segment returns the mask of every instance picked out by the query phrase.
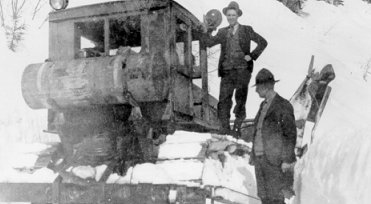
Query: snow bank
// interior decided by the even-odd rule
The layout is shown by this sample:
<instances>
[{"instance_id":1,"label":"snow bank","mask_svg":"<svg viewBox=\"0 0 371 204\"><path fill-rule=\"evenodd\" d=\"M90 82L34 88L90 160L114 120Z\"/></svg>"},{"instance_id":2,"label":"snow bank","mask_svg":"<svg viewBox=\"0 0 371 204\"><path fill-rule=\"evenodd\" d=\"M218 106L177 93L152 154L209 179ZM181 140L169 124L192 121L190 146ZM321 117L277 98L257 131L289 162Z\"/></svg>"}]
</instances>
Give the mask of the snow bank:
<instances>
[{"instance_id":1,"label":"snow bank","mask_svg":"<svg viewBox=\"0 0 371 204\"><path fill-rule=\"evenodd\" d=\"M369 161L371 156L371 147L370 133L371 129L366 130L357 130L345 127L339 127L324 134L327 136L315 141L307 155L297 165L297 169L296 180L301 182L296 182L296 189L297 195L296 199L297 203L307 203L312 204L321 203L325 204L346 203L360 203L367 204L371 198L370 191L371 193L371 165Z\"/></svg>"},{"instance_id":2,"label":"snow bank","mask_svg":"<svg viewBox=\"0 0 371 204\"><path fill-rule=\"evenodd\" d=\"M10 51L7 47L5 36L3 31L1 28L0 41L0 51L1 55L0 66L1 70L0 83L0 137L0 142L4 143L25 142L43 142L56 141L56 138L50 135L43 133L42 130L46 128L46 110L38 111L32 110L28 107L23 99L21 91L21 79L24 68L31 63L42 62L47 58L48 44L48 23L46 23L41 28L40 26L44 20L49 9L48 9L47 5L36 17L34 21L28 21L27 29L27 33L24 37L24 41L19 46L16 53Z\"/></svg>"},{"instance_id":3,"label":"snow bank","mask_svg":"<svg viewBox=\"0 0 371 204\"><path fill-rule=\"evenodd\" d=\"M371 118L371 101L370 82L363 79L366 64L370 61L371 45L369 38L371 31L370 16L371 5L362 1L352 0L344 0L344 7L337 7L327 4L322 1L308 0L304 6L304 10L308 15L304 17L299 17L291 13L277 1L263 0L238 1L244 13L240 19L240 23L252 25L255 30L267 39L268 46L255 65L252 81L260 68L265 67L269 68L281 82L276 84L276 91L286 98L290 98L305 76L309 63L310 56L315 55L314 65L317 71L330 62L336 71L336 78L331 84L332 92L326 108L315 135L315 141L302 162L298 164L303 172L296 179L296 186L302 186L298 190L301 203L368 203L371 180L369 176L370 168L366 159L369 155L370 144L369 129ZM200 19L211 7L204 2L199 3L197 7L185 0L178 0L190 10L195 12ZM251 88L247 103L248 117L253 117L256 113L260 100ZM215 1L212 7L220 10L227 5L230 1ZM218 93L218 87L211 87L212 93ZM223 26L228 22L223 15ZM216 77L211 77L211 81L219 81Z\"/></svg>"},{"instance_id":4,"label":"snow bank","mask_svg":"<svg viewBox=\"0 0 371 204\"><path fill-rule=\"evenodd\" d=\"M22 172L12 169L1 169L2 174L0 176L0 182L3 183L51 183L55 180L58 175L59 174L56 174L51 170L47 168L43 168L38 170L33 173L28 173Z\"/></svg>"},{"instance_id":5,"label":"snow bank","mask_svg":"<svg viewBox=\"0 0 371 204\"><path fill-rule=\"evenodd\" d=\"M45 168L37 169L33 169L34 166L40 152L50 147L49 145L35 143L31 145L29 144L9 144L0 143L0 182L29 183L52 183L57 176L52 170Z\"/></svg>"}]
</instances>

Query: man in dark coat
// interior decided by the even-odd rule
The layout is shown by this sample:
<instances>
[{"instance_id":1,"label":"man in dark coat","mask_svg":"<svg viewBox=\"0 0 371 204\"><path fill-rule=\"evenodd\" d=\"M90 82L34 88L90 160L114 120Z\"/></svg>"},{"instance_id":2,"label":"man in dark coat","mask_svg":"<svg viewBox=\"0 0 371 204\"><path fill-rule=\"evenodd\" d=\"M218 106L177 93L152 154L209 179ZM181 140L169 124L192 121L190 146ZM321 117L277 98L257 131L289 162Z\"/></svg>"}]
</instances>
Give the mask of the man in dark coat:
<instances>
[{"instance_id":1,"label":"man in dark coat","mask_svg":"<svg viewBox=\"0 0 371 204\"><path fill-rule=\"evenodd\" d=\"M258 191L258 195L261 199L263 204L284 204L284 195L293 195L292 184L293 186L293 178L292 165L296 160L294 150L296 142L296 128L293 108L289 101L283 98L274 91L275 80L273 75L268 69L261 69L256 77L256 91L260 97L265 99L261 104L255 120L255 129L253 139L253 145L251 157L251 161L255 168Z\"/></svg>"},{"instance_id":2,"label":"man in dark coat","mask_svg":"<svg viewBox=\"0 0 371 204\"><path fill-rule=\"evenodd\" d=\"M229 124L230 116L230 111L232 107L232 98L234 90L236 90L235 95L236 105L233 111L236 117L234 129L239 131L242 123L246 116L246 111L245 107L248 90L248 86L253 68L253 61L259 57L267 45L267 41L253 30L252 26L242 25L238 23L238 19L242 14L238 4L233 1L222 11L227 18L229 25L230 26L219 29L216 35L212 37L210 29L204 37L204 42L208 48L217 44L221 44L221 50L218 68L218 74L221 78L218 108L218 116L222 129L222 133L228 133L230 128ZM253 41L258 45L251 53L250 48L251 41Z\"/></svg>"}]
</instances>

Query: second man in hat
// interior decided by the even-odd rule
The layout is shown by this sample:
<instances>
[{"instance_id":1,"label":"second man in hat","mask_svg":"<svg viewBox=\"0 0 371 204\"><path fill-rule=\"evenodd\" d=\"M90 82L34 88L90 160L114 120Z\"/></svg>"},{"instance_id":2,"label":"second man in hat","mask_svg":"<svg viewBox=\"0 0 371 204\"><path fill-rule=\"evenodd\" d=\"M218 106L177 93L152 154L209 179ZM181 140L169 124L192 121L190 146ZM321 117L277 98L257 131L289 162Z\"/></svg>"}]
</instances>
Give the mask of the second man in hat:
<instances>
[{"instance_id":1,"label":"second man in hat","mask_svg":"<svg viewBox=\"0 0 371 204\"><path fill-rule=\"evenodd\" d=\"M264 99L255 118L255 128L253 138L253 147L250 156L251 162L255 167L258 195L261 199L263 204L284 204L284 199L293 196L294 192L292 188L294 179L292 169L293 164L297 160L294 152L296 141L296 127L293 107L289 101L285 99L275 92L274 87L277 80L274 79L274 75L267 69L264 68L257 73L255 83L256 91L260 97Z\"/></svg>"}]
</instances>

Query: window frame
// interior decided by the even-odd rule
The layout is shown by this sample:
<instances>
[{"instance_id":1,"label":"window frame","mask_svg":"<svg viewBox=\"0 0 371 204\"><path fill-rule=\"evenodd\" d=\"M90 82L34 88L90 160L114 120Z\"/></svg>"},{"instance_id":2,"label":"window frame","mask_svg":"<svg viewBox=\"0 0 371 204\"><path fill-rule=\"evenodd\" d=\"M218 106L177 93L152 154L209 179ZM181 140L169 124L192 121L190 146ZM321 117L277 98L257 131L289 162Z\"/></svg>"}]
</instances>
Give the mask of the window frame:
<instances>
[{"instance_id":1,"label":"window frame","mask_svg":"<svg viewBox=\"0 0 371 204\"><path fill-rule=\"evenodd\" d=\"M147 11L135 11L137 12L132 12L116 14L112 15L102 16L97 16L93 17L93 21L98 21L103 20L104 22L104 51L104 55L102 56L109 56L110 50L110 34L109 23L111 19L116 19L129 16L133 16L137 15L141 17L143 16L141 15L145 15L149 12ZM80 45L80 39L78 39L82 36L80 34L76 32L76 24L81 23L87 22L91 22L92 21L92 17L86 17L81 19L77 19L73 21L74 28L74 42L73 40L74 46L74 53L75 59L80 49L79 50ZM141 38L143 38L143 33L141 30ZM142 43L146 43L142 41L141 42L141 45L143 49L143 45ZM142 27L143 22L141 21L140 23Z\"/></svg>"}]
</instances>

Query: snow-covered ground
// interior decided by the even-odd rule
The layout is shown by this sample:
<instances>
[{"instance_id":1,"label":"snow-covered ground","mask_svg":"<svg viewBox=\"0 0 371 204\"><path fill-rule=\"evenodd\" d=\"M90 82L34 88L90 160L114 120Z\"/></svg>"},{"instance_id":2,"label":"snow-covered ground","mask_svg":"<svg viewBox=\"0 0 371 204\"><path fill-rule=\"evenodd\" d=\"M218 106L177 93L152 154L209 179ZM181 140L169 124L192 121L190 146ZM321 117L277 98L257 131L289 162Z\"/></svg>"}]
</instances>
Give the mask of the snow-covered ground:
<instances>
[{"instance_id":1,"label":"snow-covered ground","mask_svg":"<svg viewBox=\"0 0 371 204\"><path fill-rule=\"evenodd\" d=\"M337 78L331 83L332 92L315 135L315 139L304 158L296 164L296 201L299 203L328 204L326 203L365 204L371 200L371 126L371 75L364 77L365 70L371 59L371 41L369 37L371 32L371 5L359 0L344 0L344 6L337 7L327 4L322 1L309 0L305 3L302 17L295 15L279 2L274 0L247 0L238 2L243 12L239 23L252 25L255 30L268 40L268 47L255 64L252 82L259 69L265 67L271 70L280 81L276 86L276 91L286 98L290 98L305 76L311 55L315 55L314 66L318 70L327 64L333 64ZM0 34L0 66L2 70L0 78L0 158L2 162L14 165L13 155L26 147L19 145L18 142L37 142L54 141L55 139L41 131L46 125L45 111L30 110L23 101L20 90L21 73L27 64L44 61L47 57L47 41L48 25L45 24L39 29L43 20L41 16L39 21L33 22L21 48L16 54L6 49L3 33ZM176 0L202 20L202 16L209 10L215 8L220 10L229 4L230 0ZM165 173L160 169L180 167L180 164L164 165L160 168L149 164L135 166L131 171L135 173L156 172L165 179L172 180L177 176ZM253 178L253 173L239 173L232 169L218 169L226 174L216 173L211 182L227 183L220 178L230 175L232 185L243 174ZM261 101L253 89L250 89L247 105L248 118L254 117ZM219 90L219 79L213 71L210 75L210 92L217 97ZM168 138L167 143L184 143L183 138L191 136L183 132L179 132ZM91 0L71 0L71 7L92 3ZM242 162L236 158L230 160L236 167ZM52 179L54 175L44 169L47 176L40 177ZM193 141L196 145L191 148L183 144L183 148L197 150L197 142ZM139 175L144 179L150 180L152 175ZM210 70L215 69L215 62L210 62ZM236 186L232 188L244 188L251 191L246 183L245 187ZM171 145L162 149L171 152ZM223 27L228 21L223 17ZM95 0L95 4L105 0ZM210 161L209 166L217 166ZM24 160L31 161L30 156ZM196 168L196 164L188 168ZM173 153L179 154L179 150ZM20 156L18 161L22 161Z\"/></svg>"}]
</instances>

